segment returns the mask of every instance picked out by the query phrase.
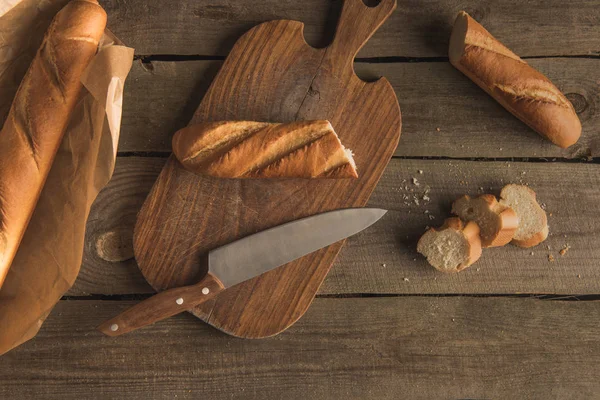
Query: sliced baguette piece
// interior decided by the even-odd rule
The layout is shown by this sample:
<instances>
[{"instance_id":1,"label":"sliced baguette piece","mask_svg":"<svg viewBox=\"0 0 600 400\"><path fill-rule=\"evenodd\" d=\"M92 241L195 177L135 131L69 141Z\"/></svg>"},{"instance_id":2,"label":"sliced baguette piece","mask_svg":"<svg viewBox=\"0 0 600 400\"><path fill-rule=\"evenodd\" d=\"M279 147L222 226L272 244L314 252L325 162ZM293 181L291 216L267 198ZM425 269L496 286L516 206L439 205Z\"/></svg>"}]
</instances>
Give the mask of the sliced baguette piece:
<instances>
[{"instance_id":1,"label":"sliced baguette piece","mask_svg":"<svg viewBox=\"0 0 600 400\"><path fill-rule=\"evenodd\" d=\"M485 194L475 198L466 195L461 197L454 202L452 208L452 213L458 216L463 220L476 222L480 228L480 234L482 242L482 248L503 246L509 243L513 238L519 224L519 220L516 212L509 207L499 203L494 195L489 194Z\"/></svg>"},{"instance_id":2,"label":"sliced baguette piece","mask_svg":"<svg viewBox=\"0 0 600 400\"><path fill-rule=\"evenodd\" d=\"M519 225L513 237L512 244L526 248L533 247L546 240L549 232L546 213L537 202L536 193L527 186L514 184L508 184L502 190L500 203L505 206L512 208L516 213L519 219Z\"/></svg>"},{"instance_id":3,"label":"sliced baguette piece","mask_svg":"<svg viewBox=\"0 0 600 400\"><path fill-rule=\"evenodd\" d=\"M299 121L288 123L273 123L246 121L224 121L203 123L189 126L178 131L173 138L172 144L174 154L185 169L198 174L222 178L354 178L358 177L351 151L343 146L329 122L324 119L314 121Z\"/></svg>"},{"instance_id":4,"label":"sliced baguette piece","mask_svg":"<svg viewBox=\"0 0 600 400\"><path fill-rule=\"evenodd\" d=\"M474 263L480 258L482 251L479 226L474 222L467 222L465 225L459 218L453 217L445 220L444 224L438 229L430 228L420 239L417 246L417 251L426 257L428 261L432 266L440 271L448 273L453 273L461 271Z\"/></svg>"}]
</instances>

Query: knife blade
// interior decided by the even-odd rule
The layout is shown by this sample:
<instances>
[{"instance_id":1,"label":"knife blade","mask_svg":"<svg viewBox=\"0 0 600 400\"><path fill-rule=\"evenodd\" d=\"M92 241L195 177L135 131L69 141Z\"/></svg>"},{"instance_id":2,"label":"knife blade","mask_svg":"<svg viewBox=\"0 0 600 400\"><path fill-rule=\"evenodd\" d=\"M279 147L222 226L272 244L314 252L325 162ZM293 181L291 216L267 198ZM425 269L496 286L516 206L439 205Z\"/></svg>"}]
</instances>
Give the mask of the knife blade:
<instances>
[{"instance_id":1,"label":"knife blade","mask_svg":"<svg viewBox=\"0 0 600 400\"><path fill-rule=\"evenodd\" d=\"M315 215L294 221L268 229L232 242L209 252L209 270L205 278L193 285L163 291L141 302L100 325L97 329L109 336L118 336L193 308L202 303L211 299L227 288L253 278L362 231L380 219L388 211L374 208L355 208L338 210Z\"/></svg>"}]
</instances>

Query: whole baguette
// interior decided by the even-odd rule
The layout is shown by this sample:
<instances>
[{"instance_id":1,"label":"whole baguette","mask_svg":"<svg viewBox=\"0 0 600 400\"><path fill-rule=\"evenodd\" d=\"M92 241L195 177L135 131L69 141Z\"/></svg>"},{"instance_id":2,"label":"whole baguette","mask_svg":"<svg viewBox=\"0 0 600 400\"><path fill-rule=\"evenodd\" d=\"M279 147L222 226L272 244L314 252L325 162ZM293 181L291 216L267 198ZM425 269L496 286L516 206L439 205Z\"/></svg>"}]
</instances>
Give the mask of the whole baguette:
<instances>
[{"instance_id":1,"label":"whole baguette","mask_svg":"<svg viewBox=\"0 0 600 400\"><path fill-rule=\"evenodd\" d=\"M173 152L184 168L194 173L222 178L358 178L351 151L344 148L329 122L322 120L316 121L301 121L284 124L246 121L230 121L212 122L189 126L180 130L175 134L172 142Z\"/></svg>"},{"instance_id":2,"label":"whole baguette","mask_svg":"<svg viewBox=\"0 0 600 400\"><path fill-rule=\"evenodd\" d=\"M106 13L95 0L72 0L56 15L47 31L40 47L20 85L0 135L0 288L3 283L32 214L65 131L71 113L76 104L82 86L80 82L81 75L95 54L106 24Z\"/></svg>"},{"instance_id":3,"label":"whole baguette","mask_svg":"<svg viewBox=\"0 0 600 400\"><path fill-rule=\"evenodd\" d=\"M484 28L466 13L462 11L457 16L450 39L449 56L451 64L463 73L495 99L510 112L537 132L562 148L566 148L576 143L581 134L581 123L571 103L549 79L528 64L497 40Z\"/></svg>"}]
</instances>

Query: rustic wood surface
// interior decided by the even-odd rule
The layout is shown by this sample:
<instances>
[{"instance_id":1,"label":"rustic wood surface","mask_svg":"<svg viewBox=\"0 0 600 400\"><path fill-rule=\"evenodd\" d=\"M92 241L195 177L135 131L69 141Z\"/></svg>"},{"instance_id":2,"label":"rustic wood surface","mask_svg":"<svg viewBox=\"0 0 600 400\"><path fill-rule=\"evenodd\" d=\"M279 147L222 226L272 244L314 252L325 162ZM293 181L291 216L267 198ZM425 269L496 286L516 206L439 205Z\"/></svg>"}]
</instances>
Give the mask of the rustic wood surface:
<instances>
[{"instance_id":1,"label":"rustic wood surface","mask_svg":"<svg viewBox=\"0 0 600 400\"><path fill-rule=\"evenodd\" d=\"M600 139L597 134L600 116L600 73L589 73L600 68L600 58L545 58L528 60L531 65L548 75L574 104L583 125L582 139L569 149L561 149L544 139L512 116L476 85L445 61L412 63L355 63L357 75L367 79L383 76L390 81L398 97L402 111L402 140L395 153L396 156L491 157L538 157L583 158L600 155ZM120 152L142 151L170 152L172 133L188 123L196 107L223 61L207 61L149 62L136 61L126 86L123 131L120 146Z\"/></svg>"},{"instance_id":2,"label":"rustic wood surface","mask_svg":"<svg viewBox=\"0 0 600 400\"><path fill-rule=\"evenodd\" d=\"M369 8L360 0L345 0L333 42L327 48L315 49L307 45L301 34L301 24L295 21L277 20L259 25L246 33L238 40L193 116L191 123L208 121L237 120L288 122L298 120L329 120L336 130L343 144L353 151L359 175L357 179L228 180L196 175L184 170L173 155L169 158L138 215L133 240L135 258L142 273L155 290L194 284L207 272L206 254L213 249L259 231L322 212L365 205L398 144L401 126L400 108L392 87L385 78L367 83L356 77L353 68L353 57L396 7L396 0L383 0L377 7ZM343 245L341 241L230 288L192 310L193 314L222 331L238 337L257 338L272 336L281 332L300 318L308 308Z\"/></svg>"},{"instance_id":3,"label":"rustic wood surface","mask_svg":"<svg viewBox=\"0 0 600 400\"><path fill-rule=\"evenodd\" d=\"M452 297L389 297L384 298L316 299L304 317L287 331L273 338L257 340L243 340L226 335L200 322L190 315L181 315L118 338L107 337L93 330L94 325L135 303L124 301L63 301L56 308L35 340L1 358L0 398L83 399L244 399L507 399L592 399L598 396L597 364L600 360L600 338L597 333L597 317L600 313L600 302L575 302L526 299Z\"/></svg>"},{"instance_id":4,"label":"rustic wood surface","mask_svg":"<svg viewBox=\"0 0 600 400\"><path fill-rule=\"evenodd\" d=\"M407 0L398 2L398 8L388 21L357 56L362 57L446 57L451 27L458 12L464 9L484 25L491 33L521 56L600 55L600 26L596 1L586 0L554 1L534 0L530 1L510 0L487 2L472 0L457 1L443 0ZM269 0L258 2L223 0L207 2L191 2L187 0L172 0L166 8L159 3L140 0L101 0L111 17L108 26L118 37L128 39L127 43L136 48L137 54L148 55L164 54L225 56L242 33L259 23L276 19L298 20L304 23L307 41L317 47L324 47L331 38L342 4L342 0L315 0L300 2L293 0Z\"/></svg>"},{"instance_id":5,"label":"rustic wood surface","mask_svg":"<svg viewBox=\"0 0 600 400\"><path fill-rule=\"evenodd\" d=\"M600 120L600 4L597 0L456 2L448 0L405 1L360 52L354 67L360 77L387 76L402 106L403 130L399 146L368 204L392 210L373 228L348 240L307 314L287 331L271 339L243 340L230 337L186 314L119 338L102 337L93 327L154 292L143 278L132 256L132 233L135 217L168 156L172 132L188 123L237 38L257 23L275 19L296 19L305 23L304 35L309 43L323 48L331 40L343 1L238 0L150 2L139 0L100 0L109 12L109 27L126 43L136 48L137 59L126 86L122 135L115 177L95 203L90 216L82 271L75 285L55 309L36 338L0 358L0 398L27 399L111 398L314 399L478 398L577 399L600 398L596 367L600 351L596 331L600 290L600 224L597 213L600 196ZM469 12L501 40L552 79L573 101L584 126L581 142L563 151L549 144L511 116L446 61L450 24L461 8ZM513 247L486 250L480 262L459 275L436 274L414 250L420 232L445 218L456 195L496 192L507 182L525 182L536 190L549 215L551 237L543 245L527 251ZM559 251L569 245L569 251L561 257ZM558 300L537 300L545 295Z\"/></svg>"},{"instance_id":6,"label":"rustic wood surface","mask_svg":"<svg viewBox=\"0 0 600 400\"><path fill-rule=\"evenodd\" d=\"M367 205L391 210L382 220L367 230L349 239L319 293L329 295L366 293L389 294L414 294L467 293L508 294L515 293L600 294L600 221L596 216L600 195L600 165L593 163L461 161L453 160L412 160L393 158ZM488 192L498 194L506 183L530 184L549 213L550 237L543 245L528 250L510 246L485 250L481 259L474 267L455 275L440 274L428 266L426 261L415 252L416 242L427 226L439 225L450 212L452 201L461 195ZM94 204L88 225L88 242L80 275L70 295L151 293L152 289L146 284L133 259L131 240L136 214L166 159L143 157L125 157L119 159L113 179ZM568 245L569 249L563 257L558 252ZM549 262L548 255L555 257L555 262ZM418 186L412 183L412 178L417 179Z\"/></svg>"}]
</instances>

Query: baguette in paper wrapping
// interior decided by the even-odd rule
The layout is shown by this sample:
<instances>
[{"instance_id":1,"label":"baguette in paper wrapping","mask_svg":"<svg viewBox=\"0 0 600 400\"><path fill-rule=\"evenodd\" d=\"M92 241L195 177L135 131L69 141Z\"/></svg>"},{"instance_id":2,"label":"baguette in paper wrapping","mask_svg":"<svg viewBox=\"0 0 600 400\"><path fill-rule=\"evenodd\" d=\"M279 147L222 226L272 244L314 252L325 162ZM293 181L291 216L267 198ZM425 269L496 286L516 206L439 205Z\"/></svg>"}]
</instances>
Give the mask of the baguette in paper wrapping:
<instances>
[{"instance_id":1,"label":"baguette in paper wrapping","mask_svg":"<svg viewBox=\"0 0 600 400\"><path fill-rule=\"evenodd\" d=\"M0 288L5 279L42 189L82 87L81 76L95 54L106 24L106 13L95 0L73 0L57 14L48 30L40 48L21 83L8 116L0 133L0 151L3 155L0 159Z\"/></svg>"},{"instance_id":2,"label":"baguette in paper wrapping","mask_svg":"<svg viewBox=\"0 0 600 400\"><path fill-rule=\"evenodd\" d=\"M112 176L120 129L124 82L132 66L133 49L124 46L106 30L100 41L99 51L92 59L81 78L84 88L80 93L41 194L0 293L0 355L34 337L45 319L62 296L74 283L82 262L86 222L93 201ZM39 44L52 18L67 1L63 0L24 0L9 13L0 17L0 48L13 48L0 62L0 86L9 89L0 93L0 105L8 105L13 98L14 93L37 49L28 44Z\"/></svg>"}]
</instances>

